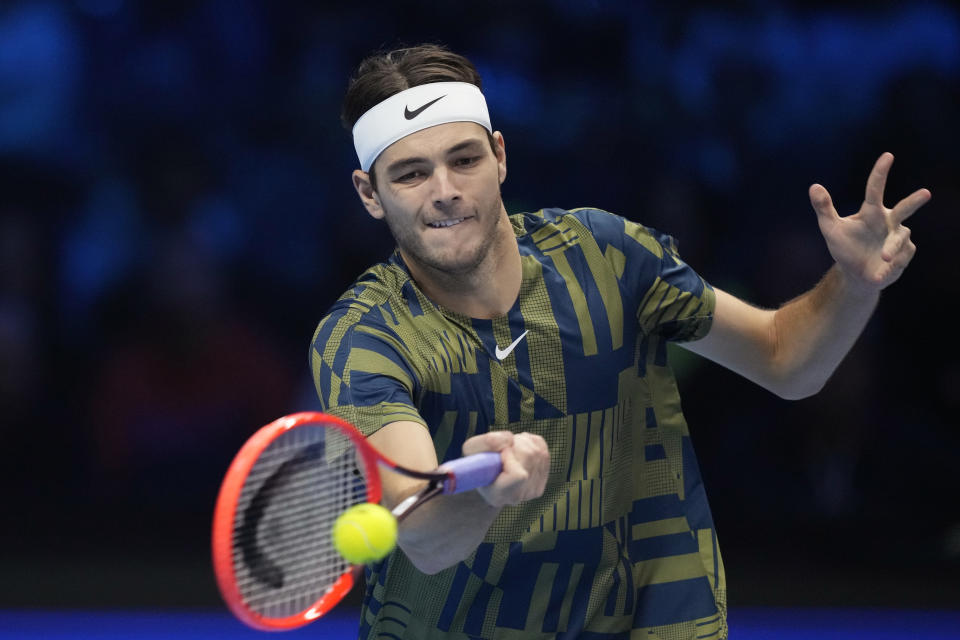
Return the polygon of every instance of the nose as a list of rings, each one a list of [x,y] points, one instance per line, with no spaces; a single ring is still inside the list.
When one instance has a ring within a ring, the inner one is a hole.
[[[433,203],[437,209],[444,210],[457,204],[461,199],[461,193],[452,173],[447,167],[441,167],[435,170],[433,177],[434,184]]]

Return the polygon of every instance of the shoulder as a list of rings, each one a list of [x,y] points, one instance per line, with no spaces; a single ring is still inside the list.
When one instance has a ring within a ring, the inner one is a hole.
[[[626,245],[630,248],[641,248],[661,259],[665,253],[676,253],[674,237],[604,209],[592,207],[581,207],[571,209],[553,208],[544,208],[532,213],[516,214],[510,218],[519,235],[530,234],[537,238],[568,229],[589,233],[602,249],[611,244],[621,249]]]
[[[375,265],[360,275],[352,285],[329,309],[320,322],[313,336],[312,346],[321,352],[326,348],[338,346],[342,342],[352,340],[358,329],[387,330],[390,324],[388,320],[397,306],[403,301],[405,288],[409,285],[410,279],[406,271],[397,265],[388,262]]]
[[[528,233],[547,226],[569,224],[574,221],[587,225],[588,227],[610,225],[611,229],[616,228],[617,224],[623,220],[621,216],[598,208],[584,207],[571,209],[555,208],[542,208],[536,211],[527,213],[520,213],[510,216],[514,226]]]
[[[529,213],[514,214],[510,217],[518,236],[530,235],[536,239],[553,233],[571,230],[582,233],[586,232],[601,239],[623,235],[625,218],[601,209],[585,207],[576,209],[546,208]]]

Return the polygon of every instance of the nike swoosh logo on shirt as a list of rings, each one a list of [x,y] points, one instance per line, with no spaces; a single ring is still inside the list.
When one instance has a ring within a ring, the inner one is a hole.
[[[441,99],[445,97],[446,94],[431,101],[412,111],[410,111],[408,106],[405,106],[404,112],[404,116],[407,120],[411,120],[415,118],[426,109]]]
[[[526,335],[529,330],[526,330],[508,346],[504,349],[502,349],[498,346],[495,347],[495,354],[498,360],[502,360],[506,358],[514,349]]]

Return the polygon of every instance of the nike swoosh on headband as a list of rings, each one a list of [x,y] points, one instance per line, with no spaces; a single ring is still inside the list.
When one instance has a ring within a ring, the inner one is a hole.
[[[508,346],[504,349],[501,350],[498,345],[495,348],[495,354],[498,360],[502,360],[506,358],[514,349],[527,334],[529,330],[526,330]]]
[[[428,102],[417,109],[410,111],[408,106],[405,106],[404,112],[404,116],[407,120],[411,120],[417,117],[421,113],[429,107],[438,101],[446,96],[446,94]]]

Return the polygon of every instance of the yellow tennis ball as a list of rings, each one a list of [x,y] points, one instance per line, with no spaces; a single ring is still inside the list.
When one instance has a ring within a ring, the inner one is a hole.
[[[387,555],[396,546],[397,522],[392,513],[381,505],[370,503],[362,503],[349,508],[338,517],[333,526],[332,533],[333,544],[337,551],[349,562],[355,564],[363,564],[378,560]]]

